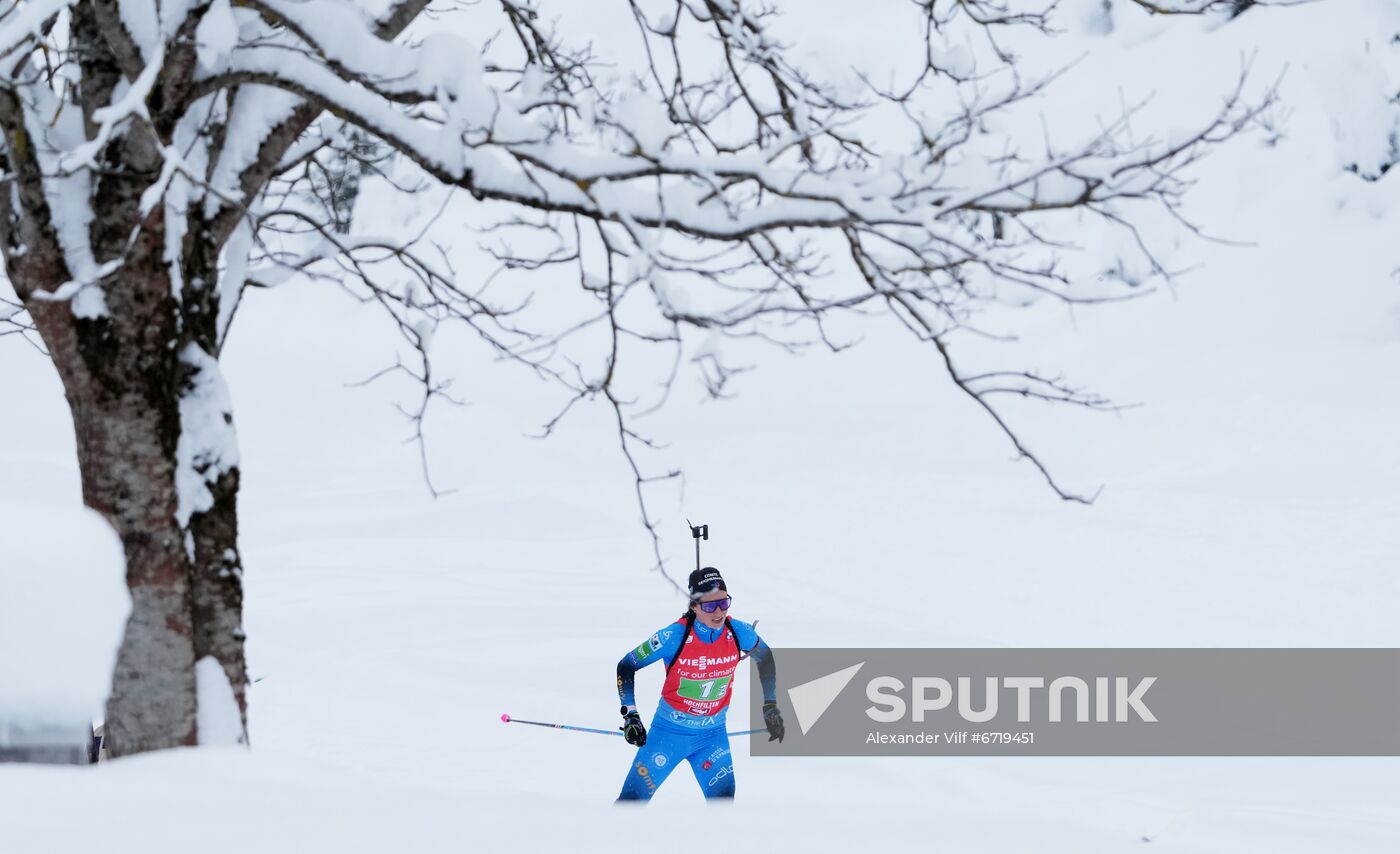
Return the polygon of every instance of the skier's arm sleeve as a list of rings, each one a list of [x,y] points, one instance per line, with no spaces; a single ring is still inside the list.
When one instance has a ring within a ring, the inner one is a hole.
[[[678,626],[673,625],[662,629],[623,656],[617,666],[617,688],[621,705],[625,707],[635,707],[634,675],[636,671],[653,663],[658,660],[671,660],[679,650],[680,640],[680,630]]]
[[[634,675],[637,668],[629,661],[631,653],[620,660],[617,666],[617,688],[621,706],[627,708],[636,708],[635,698]]]
[[[758,669],[759,677],[765,704],[776,702],[776,667],[772,651],[760,637],[750,652]]]

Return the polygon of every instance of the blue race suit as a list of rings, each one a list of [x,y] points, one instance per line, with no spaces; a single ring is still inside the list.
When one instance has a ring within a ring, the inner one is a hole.
[[[648,732],[646,744],[638,749],[617,801],[649,800],[675,767],[683,760],[689,763],[706,799],[733,798],[735,793],[734,769],[726,725],[727,707],[712,715],[695,715],[673,708],[663,699],[659,703]],[[617,667],[619,697],[624,707],[635,707],[634,675],[636,671],[659,660],[670,667],[681,648],[686,627],[680,622],[663,628],[623,657]],[[776,677],[771,652],[750,624],[730,618],[729,622],[739,649],[753,658],[758,667],[765,703],[776,700]],[[712,629],[696,620],[692,631],[700,641],[715,643],[726,628]]]

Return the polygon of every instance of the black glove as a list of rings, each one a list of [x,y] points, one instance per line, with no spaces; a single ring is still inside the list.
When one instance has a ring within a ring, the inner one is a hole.
[[[647,738],[646,729],[639,715],[636,710],[628,711],[627,707],[622,707],[622,712],[624,719],[624,725],[620,728],[627,743],[640,747],[645,745]]]
[[[775,702],[765,702],[762,707],[764,722],[770,736],[769,741],[777,740],[781,743],[785,734],[785,729],[783,719]]]

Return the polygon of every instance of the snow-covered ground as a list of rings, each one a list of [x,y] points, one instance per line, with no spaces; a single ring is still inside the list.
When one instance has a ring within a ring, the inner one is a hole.
[[[292,851],[623,850],[647,844],[715,844],[729,850],[846,850],[904,844],[955,851],[1393,852],[1400,843],[1400,759],[756,759],[737,749],[738,803],[707,812],[685,770],[676,773],[646,812],[610,808],[632,753],[619,739],[502,725],[499,715],[615,726],[614,665],[623,652],[681,611],[681,600],[647,567],[650,553],[607,411],[591,408],[546,442],[523,437],[551,415],[557,400],[522,372],[486,362],[444,330],[437,348],[469,407],[436,409],[428,427],[435,484],[457,491],[435,502],[424,487],[405,423],[389,404],[410,389],[345,387],[393,361],[396,342],[377,315],[326,285],[299,285],[249,298],[225,356],[241,445],[253,750],[206,749],[137,757],[90,769],[0,766],[0,851]],[[1400,174],[1369,182],[1341,171],[1398,111],[1366,93],[1400,90],[1396,4],[1340,0],[1292,9],[1255,11],[1212,33],[1196,22],[1151,26],[1116,41],[1068,33],[1096,51],[1063,84],[1074,88],[1115,73],[1124,89],[1204,102],[1233,81],[1209,76],[1252,50],[1260,74],[1284,74],[1285,137],[1272,147],[1251,136],[1204,164],[1189,213],[1244,248],[1187,240],[1176,256],[1201,265],[1174,289],[1091,311],[1044,305],[1013,320],[1021,343],[978,353],[1066,374],[1135,407],[1116,416],[1030,407],[1013,411],[1019,429],[1072,488],[1105,490],[1092,508],[1057,501],[976,409],[943,379],[930,351],[882,326],[850,353],[768,357],[730,402],[702,404],[692,384],[646,425],[686,469],[684,495],[656,493],[676,571],[692,560],[684,516],[713,526],[705,558],[725,571],[740,615],[777,646],[1400,646],[1400,445]],[[71,507],[80,501],[67,409],[52,367],[13,338],[0,340],[0,506]],[[31,568],[0,550],[0,593],[22,598]],[[655,667],[638,678],[643,706],[653,703],[661,676]],[[0,517],[5,542],[33,517]]]

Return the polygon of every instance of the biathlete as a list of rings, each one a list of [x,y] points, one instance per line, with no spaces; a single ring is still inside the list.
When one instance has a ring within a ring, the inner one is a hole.
[[[732,600],[718,569],[708,567],[692,572],[689,578],[690,607],[676,622],[657,632],[622,658],[616,670],[625,740],[639,747],[617,801],[648,801],[681,760],[689,763],[706,799],[732,799],[735,794],[734,768],[725,722],[733,676],[743,657],[752,657],[757,665],[763,694],[763,716],[770,741],[784,739],[784,724],[776,702],[776,670],[771,652],[750,624],[727,616]],[[667,671],[661,697],[648,734],[635,705],[634,673],[657,661],[665,661]]]

